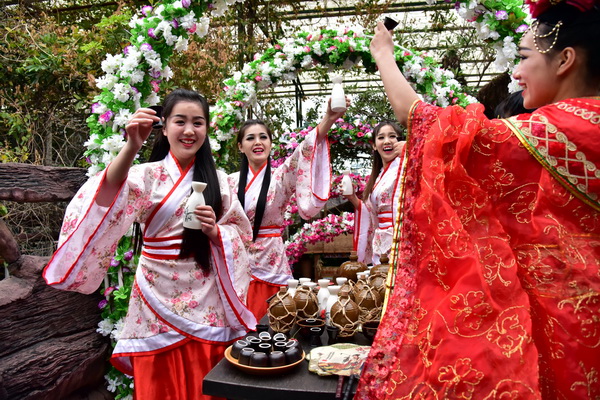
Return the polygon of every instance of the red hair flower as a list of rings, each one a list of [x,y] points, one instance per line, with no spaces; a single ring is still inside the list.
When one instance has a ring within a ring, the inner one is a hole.
[[[533,18],[537,18],[541,14],[548,9],[557,4],[563,2],[563,0],[526,0],[525,2],[529,7],[530,13]],[[598,1],[599,0],[564,0],[565,3],[574,7],[583,12],[591,10]]]

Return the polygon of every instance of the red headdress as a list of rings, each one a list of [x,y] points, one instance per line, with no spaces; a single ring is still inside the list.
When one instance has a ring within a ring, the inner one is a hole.
[[[591,10],[596,4],[600,4],[600,0],[525,0],[525,3],[528,4],[531,16],[534,18],[536,18],[542,13],[551,7],[559,3],[563,2],[576,8],[583,12],[586,11]]]

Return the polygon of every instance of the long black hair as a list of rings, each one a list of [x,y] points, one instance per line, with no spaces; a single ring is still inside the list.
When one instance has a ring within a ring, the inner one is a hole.
[[[362,199],[366,201],[372,192],[374,186],[378,176],[380,172],[383,167],[383,161],[380,154],[375,147],[376,139],[379,132],[383,127],[387,126],[391,126],[394,130],[398,136],[399,142],[403,137],[402,130],[398,124],[392,121],[384,120],[377,125],[374,129],[370,140],[374,147],[373,152],[373,157],[372,168],[371,173],[369,179],[366,184],[362,195]]]
[[[253,241],[256,240],[263,218],[266,205],[266,199],[270,183],[271,175],[271,159],[269,154],[267,162],[265,173],[261,189],[257,203],[253,227]],[[239,179],[238,188],[238,198],[243,208],[245,204],[245,190],[247,183],[247,179],[249,168],[249,160],[243,152],[241,158]],[[237,143],[240,145],[248,128],[255,125],[259,125],[263,126],[272,143],[272,133],[268,126],[261,120],[255,119],[249,119],[244,122],[238,132],[237,139]]]
[[[193,170],[193,180],[208,183],[203,193],[206,205],[210,205],[214,210],[217,222],[222,215],[222,200],[216,166],[212,154],[208,137],[208,131],[210,124],[209,106],[207,100],[197,92],[184,89],[176,89],[165,98],[163,105],[163,118],[165,122],[165,127],[175,105],[181,102],[192,102],[200,105],[206,119],[207,135],[202,145],[196,153]],[[179,258],[187,258],[193,256],[196,262],[201,266],[204,271],[208,271],[210,267],[210,242],[208,237],[200,230],[184,228],[181,249]],[[158,161],[164,159],[170,151],[170,147],[167,136],[158,133],[150,156],[149,161]]]

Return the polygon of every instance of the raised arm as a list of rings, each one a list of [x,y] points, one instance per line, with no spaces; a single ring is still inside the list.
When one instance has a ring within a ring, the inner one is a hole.
[[[155,111],[150,109],[142,108],[137,110],[126,126],[127,138],[127,142],[116,157],[110,164],[107,169],[105,179],[100,189],[96,199],[96,203],[101,206],[109,206],[118,192],[122,184],[126,180],[130,168],[137,154],[152,131],[152,123],[158,121],[159,118],[155,115]]]
[[[339,112],[333,112],[331,108],[331,99],[328,99],[328,104],[326,113],[321,122],[319,123],[317,131],[318,132],[317,141],[324,140],[327,136],[328,132],[337,119],[341,118],[345,113],[345,111]],[[350,101],[348,97],[346,97],[346,109],[350,106]]]
[[[398,122],[404,126],[407,125],[409,109],[412,105],[419,97],[407,81],[397,66],[394,55],[394,47],[391,32],[386,29],[383,22],[379,22],[375,30],[375,34],[371,42],[370,47],[371,53],[377,65],[385,90]]]

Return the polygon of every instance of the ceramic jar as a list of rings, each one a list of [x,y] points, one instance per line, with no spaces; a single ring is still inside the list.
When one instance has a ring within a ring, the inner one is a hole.
[[[269,303],[268,310],[269,325],[274,332],[278,332],[285,333],[289,332],[292,328],[296,319],[296,305],[291,295],[287,292],[286,288],[281,288],[279,292],[273,297]]]
[[[360,319],[361,323],[368,320],[379,319],[381,314],[382,298],[378,290],[367,284],[365,284],[359,292],[357,292],[354,299],[360,310]]]
[[[308,286],[303,286],[297,289],[293,299],[295,303],[296,309],[296,313],[299,318],[312,318],[318,316],[319,310],[318,302],[317,297],[314,291],[311,287],[312,285],[306,285]]]
[[[330,313],[331,324],[339,328],[338,338],[349,338],[353,336],[358,328],[360,311],[358,305],[351,299],[349,294],[346,290],[338,294],[338,300],[332,305]]]
[[[367,270],[367,266],[363,263],[358,261],[358,257],[356,251],[352,251],[350,255],[349,260],[342,263],[339,269],[339,275],[353,281],[357,282],[357,273]]]

